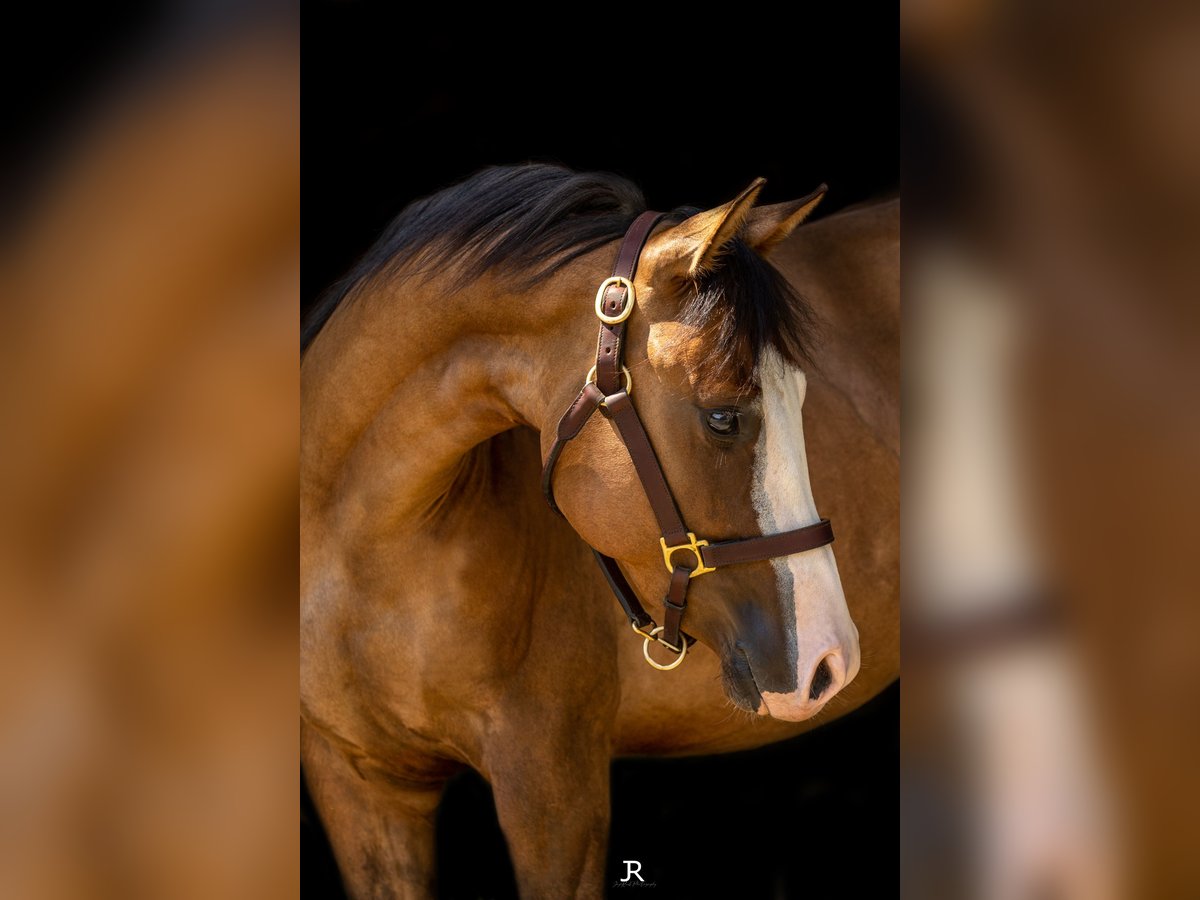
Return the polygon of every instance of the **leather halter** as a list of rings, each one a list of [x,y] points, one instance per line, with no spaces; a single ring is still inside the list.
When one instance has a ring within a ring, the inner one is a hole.
[[[663,626],[658,626],[644,608],[615,560],[592,548],[610,586],[636,632],[645,638],[643,650],[646,660],[657,669],[673,669],[682,662],[694,638],[680,631],[690,580],[728,565],[766,560],[819,548],[832,542],[834,538],[829,520],[786,532],[715,543],[699,539],[686,529],[639,415],[631,402],[632,378],[624,363],[625,322],[635,309],[634,277],[643,245],[664,214],[648,211],[637,217],[624,235],[612,276],[601,283],[595,301],[596,314],[601,321],[595,366],[588,374],[584,386],[558,422],[555,439],[542,472],[542,489],[550,507],[561,514],[553,498],[553,471],[565,444],[577,436],[598,409],[612,422],[628,452],[661,531],[660,545],[670,581],[664,601]],[[649,643],[654,639],[678,655],[672,663],[664,666],[649,658]]]

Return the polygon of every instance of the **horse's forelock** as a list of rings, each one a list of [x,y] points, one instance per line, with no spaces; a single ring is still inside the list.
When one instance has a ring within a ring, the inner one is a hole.
[[[759,363],[765,350],[772,346],[786,363],[810,371],[814,368],[813,348],[819,332],[819,322],[811,306],[772,265],[756,253],[740,238],[727,244],[718,265],[695,282],[684,286],[680,316],[681,323],[698,329],[704,352],[695,355],[692,363],[695,376],[702,381],[732,386],[740,392],[750,393],[757,389]]]

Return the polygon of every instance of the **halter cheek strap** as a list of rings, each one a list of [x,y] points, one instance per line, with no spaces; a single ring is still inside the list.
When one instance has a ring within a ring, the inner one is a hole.
[[[610,420],[626,448],[658,523],[664,564],[671,578],[663,602],[663,625],[658,626],[645,609],[614,559],[592,549],[609,585],[636,632],[644,637],[644,657],[654,668],[671,669],[681,664],[694,638],[680,631],[690,580],[728,565],[760,561],[815,549],[833,542],[834,537],[829,520],[786,532],[715,543],[699,539],[686,528],[639,415],[632,403],[632,376],[624,365],[625,322],[635,309],[635,290],[633,282],[643,245],[664,214],[648,211],[635,218],[622,241],[612,275],[599,285],[594,309],[601,322],[596,361],[579,394],[559,419],[553,444],[542,471],[542,490],[551,508],[559,512],[553,496],[553,472],[564,445],[576,437],[598,409]],[[657,664],[647,652],[653,639],[679,655],[668,665]]]

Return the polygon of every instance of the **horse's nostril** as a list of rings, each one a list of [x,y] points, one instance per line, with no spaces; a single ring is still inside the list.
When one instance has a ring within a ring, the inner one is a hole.
[[[809,700],[817,700],[831,684],[833,679],[832,674],[828,666],[826,659],[823,658],[817,666],[810,684]]]

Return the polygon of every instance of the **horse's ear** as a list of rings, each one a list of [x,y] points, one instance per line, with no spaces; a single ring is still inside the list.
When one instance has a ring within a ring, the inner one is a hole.
[[[804,221],[820,202],[827,190],[827,185],[821,184],[817,189],[805,197],[798,200],[753,209],[747,219],[745,238],[750,247],[763,256],[768,255],[772,249],[788,237],[795,228]]]
[[[765,182],[764,178],[758,178],[733,200],[721,206],[692,216],[681,223],[655,236],[647,247],[647,255],[653,257],[657,266],[670,265],[679,267],[684,275],[692,279],[715,268],[726,246],[739,232]]]

